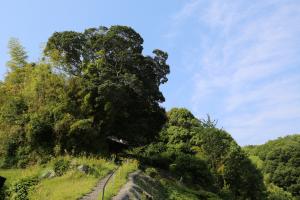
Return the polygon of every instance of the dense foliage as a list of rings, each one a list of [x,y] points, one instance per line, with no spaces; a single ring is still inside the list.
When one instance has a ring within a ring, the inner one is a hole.
[[[279,192],[281,187],[284,191],[291,193],[295,197],[300,198],[300,135],[291,135],[286,137],[277,139],[277,140],[270,141],[263,145],[253,146],[249,146],[245,148],[251,156],[255,158],[255,157],[263,163],[261,166],[262,172],[264,173],[267,184],[271,184],[271,189],[279,193],[287,195],[287,193]],[[276,186],[279,187],[277,190]]]
[[[57,155],[67,152],[78,153],[82,152],[99,153],[107,151],[106,140],[108,136],[113,136],[127,141],[130,146],[144,145],[150,142],[159,132],[165,121],[165,110],[158,104],[164,101],[164,97],[158,88],[168,80],[166,76],[169,72],[169,67],[166,63],[168,54],[159,50],[153,50],[154,57],[142,55],[143,45],[143,40],[139,34],[129,27],[121,26],[113,26],[109,28],[104,27],[88,29],[81,33],[71,31],[57,32],[50,37],[44,50],[45,56],[40,62],[28,63],[25,50],[16,39],[10,40],[9,45],[11,59],[8,63],[9,70],[3,82],[0,82],[0,147],[1,165],[7,167],[16,165],[22,167],[37,161],[44,162],[48,155]]]
[[[215,127],[215,122],[209,119],[201,121],[195,118],[192,113],[185,109],[175,108],[168,112],[168,120],[161,132],[160,136],[156,142],[144,148],[137,149],[134,153],[138,155],[142,161],[146,164],[161,168],[169,171],[180,180],[192,187],[200,187],[210,191],[217,192],[225,199],[264,199],[265,191],[262,176],[255,166],[253,165],[244,152],[232,138],[229,134],[222,130]]]

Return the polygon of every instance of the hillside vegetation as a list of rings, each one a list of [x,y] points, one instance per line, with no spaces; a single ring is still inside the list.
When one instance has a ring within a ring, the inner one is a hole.
[[[249,154],[252,159],[262,171],[264,175],[266,184],[270,186],[270,190],[285,191],[286,199],[293,195],[295,198],[300,199],[300,135],[292,135],[270,141],[265,144],[261,145],[253,146],[248,146],[244,148]]]
[[[198,119],[186,108],[174,108],[167,112],[160,104],[166,100],[159,88],[168,81],[167,76],[170,72],[167,53],[157,49],[153,50],[153,55],[143,55],[143,38],[130,27],[122,26],[88,28],[84,32],[66,31],[53,33],[47,42],[40,60],[36,62],[29,62],[24,47],[14,38],[9,43],[10,59],[7,64],[8,70],[4,80],[0,82],[0,175],[8,179],[0,194],[1,198],[22,200],[31,199],[77,199],[90,191],[98,181],[115,168],[119,161],[130,159],[134,161],[121,165],[122,173],[116,175],[117,179],[113,185],[109,184],[107,190],[109,198],[117,194],[119,190],[127,181],[129,173],[138,169],[151,177],[149,184],[161,189],[157,193],[148,191],[152,199],[179,199],[270,200],[299,198],[299,136],[293,136],[289,139],[274,141],[262,146],[241,148],[225,130],[217,128],[215,121],[210,118]],[[144,187],[145,191],[150,188]]]
[[[90,191],[99,180],[115,168],[115,164],[106,160],[98,158],[91,158],[78,156],[78,157],[65,156],[51,159],[49,162],[41,165],[36,165],[29,167],[26,169],[0,169],[0,175],[7,178],[5,185],[5,193],[6,199],[14,199],[18,200],[27,199],[32,199],[36,200],[45,199],[54,200],[77,199]],[[80,170],[83,165],[87,170],[86,171]]]
[[[185,109],[174,108],[167,113],[168,121],[160,133],[160,135],[154,143],[141,148],[136,149],[131,153],[137,157],[143,165],[155,167],[169,172],[174,177],[188,187],[197,191],[203,190],[215,193],[219,195],[224,199],[261,199],[265,198],[265,190],[261,173],[251,162],[245,153],[226,131],[215,128],[215,123],[208,118],[208,120],[199,120],[194,117],[191,112]]]

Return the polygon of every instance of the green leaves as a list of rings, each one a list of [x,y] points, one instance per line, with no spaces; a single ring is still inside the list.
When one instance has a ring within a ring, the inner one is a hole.
[[[30,162],[34,162],[50,154],[68,152],[78,153],[82,152],[95,153],[103,152],[107,150],[106,137],[113,136],[125,140],[132,146],[139,146],[147,144],[155,139],[166,120],[165,111],[159,104],[165,100],[159,89],[160,85],[167,81],[166,75],[170,72],[167,63],[167,53],[155,49],[153,57],[142,55],[143,45],[143,38],[130,27],[122,26],[113,26],[109,28],[103,27],[86,29],[83,33],[71,31],[56,32],[50,37],[44,50],[45,57],[40,62],[28,64],[26,52],[16,39],[12,39],[9,44],[11,59],[8,63],[10,70],[5,78],[4,82],[0,82],[0,136],[1,142],[0,155],[9,158],[9,165],[15,165],[20,162],[24,166]]]
[[[48,40],[47,45],[44,51],[45,55],[51,58],[51,60],[65,71],[69,73],[74,75],[78,75],[80,74],[82,69],[82,65],[84,61],[85,56],[84,53],[84,48],[83,44],[85,41],[84,35],[83,34],[72,31],[66,31],[61,33],[55,32],[50,39]]]
[[[159,140],[161,143],[149,146],[145,152],[145,159],[149,159],[151,163],[165,168],[166,163],[173,163],[168,167],[174,173],[181,176],[199,186],[204,187],[213,185],[217,187],[224,197],[230,199],[262,199],[265,191],[262,176],[246,155],[234,140],[226,131],[215,127],[216,123],[209,118],[206,120],[199,120],[195,118],[191,112],[183,108],[173,108],[167,113],[168,120],[160,134]],[[156,153],[151,154],[148,152],[155,152],[155,148],[157,149]]]
[[[50,149],[54,147],[54,136],[52,128],[53,126],[52,124],[51,113],[46,112],[42,112],[40,113],[35,113],[31,114],[29,122],[26,125],[26,134],[28,141],[32,146],[32,147],[37,149],[41,147],[45,149],[50,148]]]
[[[33,186],[37,185],[39,181],[37,177],[28,177],[30,178],[25,178],[20,180],[15,183],[14,184],[10,190],[11,195],[12,197],[10,198],[17,200],[29,200],[28,195]]]
[[[270,141],[263,145],[248,147],[247,150],[250,155],[254,155],[259,157],[263,161],[262,170],[267,179],[268,186],[276,193],[280,196],[286,195],[283,191],[279,191],[281,187],[285,192],[291,193],[294,197],[300,197],[300,161],[300,135],[292,135],[282,138],[276,140]],[[271,193],[272,199],[275,194]],[[280,188],[273,187],[272,184]]]
[[[7,62],[7,65],[12,71],[25,66],[27,63],[27,57],[28,57],[26,52],[24,48],[20,43],[18,39],[14,38],[11,38],[9,41],[8,45],[9,51],[10,57],[11,55],[11,60]]]
[[[93,119],[93,125],[95,129],[100,130],[99,134],[106,136],[112,135],[126,140],[134,146],[148,143],[152,139],[157,135],[164,122],[164,110],[160,108],[159,103],[164,101],[164,98],[158,87],[167,81],[166,77],[169,72],[169,67],[166,63],[167,55],[164,51],[154,50],[154,57],[146,56],[142,54],[143,46],[143,38],[131,28],[124,26],[113,26],[109,28],[103,27],[86,29],[83,33],[79,33],[70,31],[55,33],[49,38],[47,45],[45,49],[45,54],[60,68],[72,78],[75,76],[79,78],[84,86],[83,91],[80,98],[84,99],[83,104],[79,107],[86,108],[88,112],[84,113],[84,117]]]

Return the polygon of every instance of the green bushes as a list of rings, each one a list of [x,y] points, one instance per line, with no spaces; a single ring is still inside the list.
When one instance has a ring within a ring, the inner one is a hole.
[[[208,188],[213,189],[213,177],[210,171],[206,162],[198,158],[194,155],[188,154],[181,152],[176,149],[170,149],[162,148],[161,142],[156,144],[150,145],[146,148],[138,152],[137,156],[140,160],[142,165],[151,166],[166,170],[168,171],[175,177],[183,183],[190,185],[193,185],[197,187],[196,185],[200,186],[204,188]],[[146,170],[153,170],[153,172],[149,171],[148,172],[150,176],[155,176],[154,168],[149,168]]]
[[[266,199],[271,200],[294,200],[294,199],[291,193],[285,191],[281,188],[276,186],[273,184],[269,184],[268,187],[268,198]]]
[[[39,150],[39,148],[46,149],[44,150],[48,149],[51,151],[54,145],[54,137],[52,127],[52,113],[48,111],[43,111],[43,112],[31,114],[30,119],[26,126],[26,136],[29,143],[32,148]]]
[[[5,185],[1,188],[0,189],[0,200],[5,200],[5,197],[8,196],[7,192],[7,188]]]
[[[149,176],[153,178],[157,177],[158,176],[158,172],[155,168],[151,167],[147,168],[146,167],[145,173]]]
[[[199,185],[207,189],[212,189],[213,182],[213,178],[211,174],[205,161],[199,159],[194,156],[190,155],[182,154],[178,154],[176,158],[173,163],[169,166],[170,171],[174,174],[176,175],[176,177],[180,178],[182,182],[188,184]]]
[[[57,161],[54,164],[54,171],[57,176],[61,176],[62,175],[69,169],[70,161],[63,159],[61,159]]]
[[[39,181],[37,177],[27,177],[29,178],[25,178],[18,181],[11,187],[9,191],[11,198],[11,199],[18,200],[28,200],[28,195],[31,188],[32,187],[38,184]]]

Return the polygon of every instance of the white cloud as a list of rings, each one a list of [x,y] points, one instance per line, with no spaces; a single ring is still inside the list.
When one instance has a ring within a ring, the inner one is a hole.
[[[193,0],[191,1],[184,6],[178,13],[175,14],[177,15],[172,16],[172,17],[176,24],[177,24],[183,21],[187,18],[191,16],[197,9],[201,1],[195,0]]]
[[[187,22],[197,19],[197,26],[190,28],[200,34],[189,39],[199,41],[192,45],[193,50],[198,47],[199,51],[185,49],[193,55],[182,55],[182,59],[189,62],[194,73],[194,91],[191,100],[195,112],[198,116],[210,112],[214,112],[221,116],[219,120],[224,127],[230,131],[240,144],[248,144],[250,137],[256,137],[251,141],[260,143],[265,140],[281,134],[285,134],[292,130],[300,131],[300,37],[300,1],[295,0],[285,1],[270,0],[266,1],[238,1],[209,0],[205,1],[192,1],[188,3],[172,18],[173,22],[171,32],[167,34],[179,38],[179,34],[188,35],[188,30],[180,28]],[[261,136],[260,133],[274,131],[273,135]],[[218,107],[218,111],[204,109],[208,107]],[[205,107],[202,103],[208,103],[213,104]],[[291,124],[295,127],[287,127]],[[213,102],[212,99],[219,99]]]

